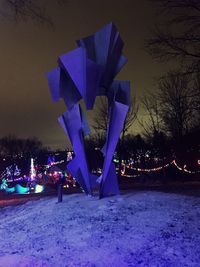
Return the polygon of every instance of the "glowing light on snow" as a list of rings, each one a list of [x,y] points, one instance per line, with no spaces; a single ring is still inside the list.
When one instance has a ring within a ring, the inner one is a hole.
[[[25,194],[29,192],[29,187],[24,187],[19,184],[17,184],[16,183],[15,188],[16,193],[21,194]]]
[[[35,193],[42,193],[44,190],[44,186],[42,185],[36,184],[35,189]]]

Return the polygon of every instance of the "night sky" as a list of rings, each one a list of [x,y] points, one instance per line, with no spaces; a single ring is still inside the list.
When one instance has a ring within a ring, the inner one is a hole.
[[[0,99],[0,137],[10,134],[14,134],[23,138],[36,136],[47,146],[54,148],[65,148],[68,143],[67,139],[57,121],[57,117],[66,110],[62,102],[56,103],[52,103],[49,92],[45,73],[56,66],[58,56],[71,50],[76,47],[75,41],[80,38],[92,34],[104,25],[111,21],[115,23],[119,30],[125,44],[124,53],[128,58],[128,62],[118,77],[120,79],[131,80],[131,86],[132,94],[136,94],[138,97],[146,90],[155,90],[154,78],[164,73],[167,69],[166,64],[154,62],[144,49],[144,40],[149,37],[155,21],[155,14],[156,10],[152,3],[147,0],[136,1],[132,0],[68,0],[67,4],[60,6],[53,1],[46,1],[51,4],[46,8],[54,23],[54,27],[40,26],[36,25],[31,21],[25,23],[23,22],[17,24],[6,19],[0,19],[0,78],[0,88],[1,92]],[[131,132],[139,132],[142,130],[135,124]],[[140,116],[144,115],[140,110]]]

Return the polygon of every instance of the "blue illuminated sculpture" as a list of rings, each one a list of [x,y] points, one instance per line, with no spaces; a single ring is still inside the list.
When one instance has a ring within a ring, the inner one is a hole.
[[[116,174],[115,167],[112,162],[112,158],[121,132],[123,127],[126,116],[130,103],[130,81],[113,80],[119,72],[127,60],[122,54],[123,42],[119,33],[113,23],[109,23],[93,35],[84,38],[77,41],[78,48],[60,56],[58,60],[58,67],[48,72],[47,77],[52,99],[53,101],[57,101],[62,97],[68,109],[58,120],[71,142],[75,153],[75,157],[68,165],[68,171],[73,175],[84,190],[86,194],[91,195],[94,188],[100,183],[99,192],[100,199],[110,194],[119,194],[118,184]],[[87,121],[79,104],[79,100],[83,99],[87,110],[92,110],[96,96],[106,96],[108,99],[108,106],[109,122],[107,132],[107,139],[102,151],[104,158],[104,162],[102,176],[99,178],[89,172],[84,147],[83,136],[90,133],[90,130]]]

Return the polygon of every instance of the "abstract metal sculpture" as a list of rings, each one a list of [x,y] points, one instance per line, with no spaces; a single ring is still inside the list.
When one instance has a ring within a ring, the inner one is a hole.
[[[77,42],[78,47],[70,52],[60,56],[58,60],[58,67],[48,72],[47,77],[52,99],[53,101],[57,101],[62,97],[68,109],[58,120],[71,142],[75,153],[75,157],[67,166],[68,170],[76,179],[87,195],[92,195],[93,190],[99,182],[99,197],[101,198],[111,194],[119,194],[117,178],[114,164],[112,162],[112,158],[125,121],[126,116],[130,103],[130,81],[113,80],[126,62],[126,58],[122,54],[123,42],[119,33],[113,23],[109,23],[93,35],[79,40]],[[79,100],[83,99],[87,110],[92,110],[96,96],[106,96],[108,99],[108,106],[109,122],[107,132],[107,137],[106,142],[102,150],[104,157],[104,162],[102,175],[100,178],[90,173],[88,168],[84,146],[83,135],[89,134],[90,130],[88,124],[79,104]]]

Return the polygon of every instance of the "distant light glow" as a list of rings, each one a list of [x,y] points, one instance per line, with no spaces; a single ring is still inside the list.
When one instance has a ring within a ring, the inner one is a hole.
[[[29,187],[24,187],[19,184],[17,184],[16,183],[15,188],[16,193],[21,194],[25,194],[29,192]]]
[[[32,181],[35,180],[36,175],[36,171],[34,165],[34,160],[35,159],[31,158],[31,165],[30,176]]]
[[[11,188],[8,187],[5,189],[6,193],[14,193],[15,191],[15,187],[11,187]]]
[[[42,193],[44,190],[44,186],[42,185],[36,184],[35,189],[35,191],[33,192],[38,193]]]
[[[54,165],[58,165],[59,164],[64,163],[64,160],[60,160],[62,161],[52,162],[49,164],[45,165],[45,166],[47,169]]]

